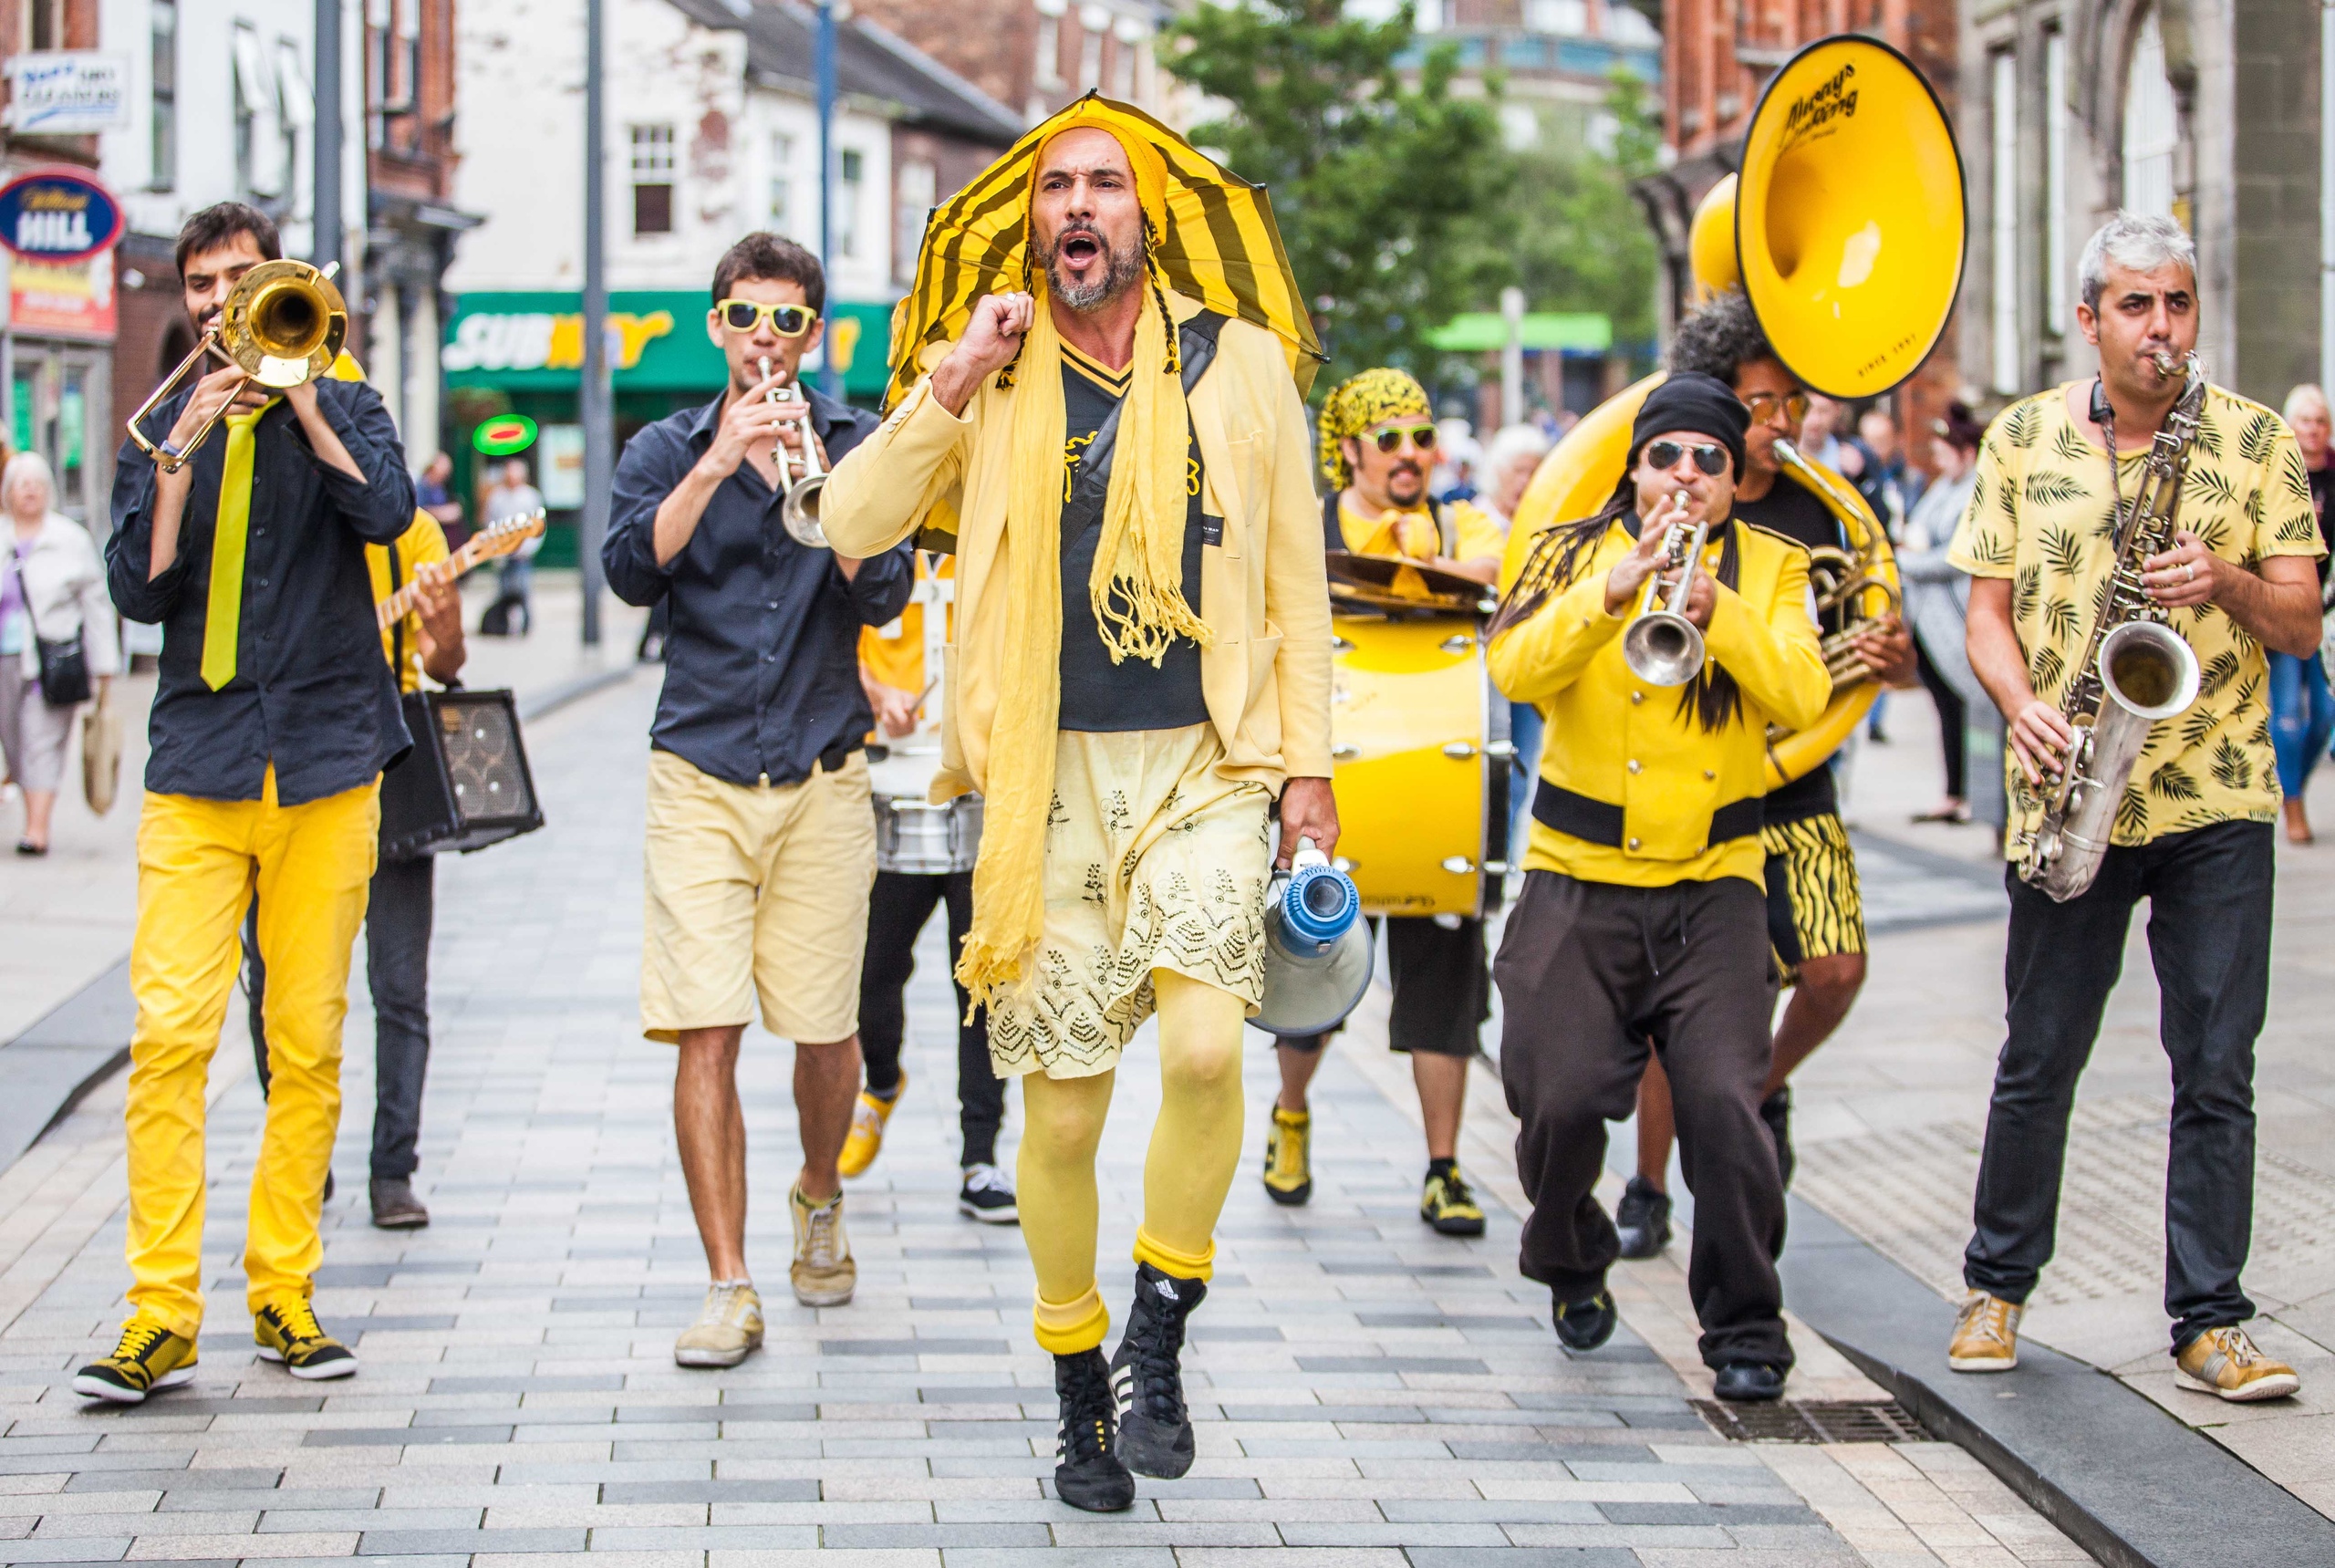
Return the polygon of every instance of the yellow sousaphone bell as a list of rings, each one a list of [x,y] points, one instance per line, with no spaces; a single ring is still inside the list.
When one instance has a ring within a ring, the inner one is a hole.
[[[1925,79],[1900,53],[1873,38],[1839,35],[1803,47],[1770,78],[1748,126],[1740,172],[1720,181],[1700,202],[1689,233],[1689,257],[1703,296],[1740,286],[1778,358],[1804,386],[1843,401],[1878,397],[1915,373],[1937,342],[1961,282],[1967,219],[1961,161],[1947,117]],[[1608,501],[1624,476],[1631,429],[1659,373],[1632,386],[1587,414],[1543,460],[1518,508],[1500,581],[1512,582],[1536,535],[1550,524],[1592,515]],[[1838,516],[1852,549],[1818,561],[1811,574],[1821,598],[1853,622],[1894,609],[1898,577],[1884,528],[1845,478],[1778,442],[1785,470]],[[1805,732],[1769,735],[1769,787],[1775,788],[1819,766],[1852,732],[1879,694],[1839,635],[1826,640],[1836,689],[1823,716]]]

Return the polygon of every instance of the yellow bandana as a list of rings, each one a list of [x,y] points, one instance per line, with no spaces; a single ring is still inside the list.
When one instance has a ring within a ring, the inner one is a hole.
[[[1340,443],[1388,419],[1406,415],[1432,418],[1432,408],[1427,393],[1418,381],[1402,370],[1383,367],[1363,370],[1342,383],[1327,396],[1319,419],[1319,462],[1323,475],[1334,490],[1344,490],[1352,483],[1352,474]]]

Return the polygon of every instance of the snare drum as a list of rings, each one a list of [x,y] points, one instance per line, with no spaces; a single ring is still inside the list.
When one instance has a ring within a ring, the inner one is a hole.
[[[882,761],[870,764],[870,778],[877,840],[877,860],[879,871],[910,875],[943,875],[972,869],[977,856],[982,823],[982,802],[979,795],[963,795],[943,805],[932,805],[926,796],[939,764],[939,745],[929,732],[920,732],[904,747],[895,747]]]
[[[1477,622],[1471,618],[1335,616],[1332,714],[1336,795],[1341,826],[1338,852],[1371,914],[1482,917],[1500,906],[1504,873],[1512,748],[1508,740],[1508,705],[1489,686]]]

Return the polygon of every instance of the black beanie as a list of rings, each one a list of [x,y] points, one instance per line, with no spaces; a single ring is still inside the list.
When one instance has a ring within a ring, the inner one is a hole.
[[[1634,421],[1626,468],[1633,471],[1643,449],[1651,440],[1669,432],[1690,431],[1707,435],[1723,445],[1732,456],[1734,479],[1741,481],[1746,461],[1745,435],[1750,420],[1748,410],[1726,383],[1707,375],[1686,373],[1671,376],[1649,393]]]

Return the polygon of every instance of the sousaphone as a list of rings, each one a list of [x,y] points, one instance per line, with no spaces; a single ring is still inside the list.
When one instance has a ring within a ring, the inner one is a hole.
[[[1871,37],[1840,35],[1804,47],[1769,79],[1746,132],[1741,171],[1716,184],[1698,207],[1689,234],[1690,261],[1704,296],[1740,286],[1778,358],[1807,388],[1844,401],[1875,398],[1914,374],[1935,346],[1951,313],[1961,278],[1967,219],[1962,166],[1948,118],[1927,82],[1901,53]],[[1641,380],[1587,414],[1543,460],[1517,510],[1500,582],[1512,583],[1536,535],[1551,524],[1591,515],[1605,504],[1623,478],[1632,425],[1660,374]],[[1818,587],[1851,623],[1888,612],[1897,604],[1898,576],[1884,528],[1846,479],[1803,454],[1783,455],[1785,470],[1839,517],[1852,549],[1820,567]],[[1836,686],[1824,715],[1805,732],[1770,734],[1769,787],[1775,788],[1817,767],[1847,738],[1879,694],[1860,663],[1832,659]]]

